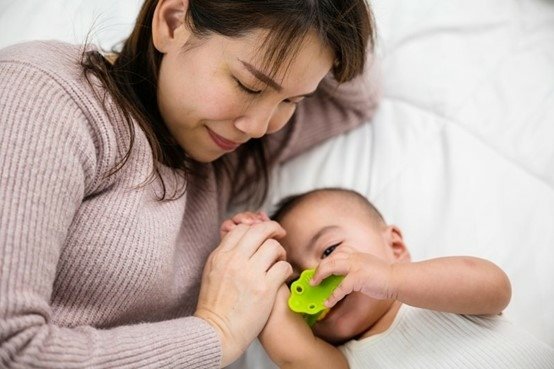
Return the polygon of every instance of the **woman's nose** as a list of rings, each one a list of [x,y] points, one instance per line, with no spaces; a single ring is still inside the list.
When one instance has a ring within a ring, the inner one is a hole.
[[[250,109],[236,119],[234,123],[235,127],[251,138],[260,138],[267,134],[270,127],[273,123],[274,109],[270,109],[266,108]]]

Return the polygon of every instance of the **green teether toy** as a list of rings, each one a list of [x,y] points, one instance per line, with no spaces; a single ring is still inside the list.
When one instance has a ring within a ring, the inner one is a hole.
[[[315,269],[307,269],[302,272],[300,276],[290,287],[291,293],[288,302],[289,308],[294,312],[302,314],[308,325],[312,326],[326,315],[329,310],[324,304],[325,301],[332,293],[344,278],[344,276],[337,276],[333,275],[326,278],[318,286],[312,286],[308,283],[314,274]]]

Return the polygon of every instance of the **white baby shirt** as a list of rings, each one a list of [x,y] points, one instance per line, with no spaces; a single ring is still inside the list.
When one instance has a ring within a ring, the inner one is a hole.
[[[500,368],[513,369],[554,369],[554,349],[518,328],[502,316],[470,316],[439,312],[403,305],[391,327],[383,333],[359,340],[350,341],[339,348],[346,357],[351,369],[372,369],[383,368],[400,369],[407,368],[436,369],[463,368],[496,369]]]

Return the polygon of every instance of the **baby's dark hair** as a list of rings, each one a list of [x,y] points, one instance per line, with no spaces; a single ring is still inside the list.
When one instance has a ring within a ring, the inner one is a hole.
[[[302,202],[314,196],[318,196],[328,194],[332,194],[341,195],[353,201],[367,211],[369,216],[377,223],[386,224],[385,219],[376,207],[364,196],[358,192],[350,189],[335,187],[327,187],[313,190],[306,192],[289,196],[281,200],[276,206],[276,210],[271,214],[270,218],[275,221],[279,222],[289,213]]]

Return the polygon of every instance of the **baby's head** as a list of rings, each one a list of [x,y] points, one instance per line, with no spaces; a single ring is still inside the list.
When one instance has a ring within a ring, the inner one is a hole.
[[[369,253],[390,263],[400,262],[409,260],[409,255],[404,245],[400,231],[395,226],[388,226],[379,212],[365,197],[351,190],[334,188],[316,190],[286,198],[279,205],[272,218],[280,223],[287,232],[287,236],[280,240],[287,253],[287,259],[293,267],[294,272],[293,279],[297,278],[301,271],[308,268],[314,268],[325,258],[338,248],[347,247],[358,252]],[[390,300],[376,300],[357,292],[349,295],[336,305],[325,317],[314,326],[314,331],[317,335],[330,342],[339,343],[354,338],[367,330],[385,314],[394,302]]]

